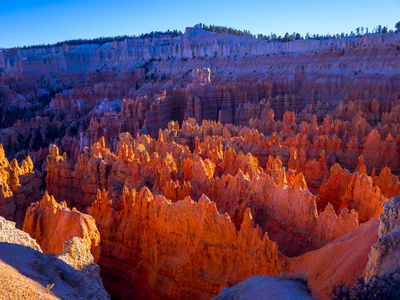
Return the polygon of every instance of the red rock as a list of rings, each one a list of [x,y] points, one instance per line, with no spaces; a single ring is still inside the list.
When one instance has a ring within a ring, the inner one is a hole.
[[[301,152],[301,156],[299,159],[297,156],[297,151],[295,148],[291,148],[291,155],[289,159],[288,168],[303,173],[307,181],[307,185],[312,192],[318,191],[319,187],[320,187],[321,183],[328,179],[329,173],[328,167],[326,163],[325,157],[325,153],[326,152],[322,151],[320,161],[312,160],[306,160],[305,155],[303,151]]]
[[[73,237],[77,237],[82,238],[87,247],[91,252],[96,263],[100,256],[100,235],[95,223],[95,220],[90,216],[79,212],[74,209],[71,210],[67,207],[65,202],[57,203],[54,198],[46,193],[41,201],[31,204],[27,211],[23,227],[23,231],[29,233],[39,244],[45,253],[52,252],[58,255],[63,251],[63,243],[70,240]]]
[[[357,173],[353,175],[347,186],[346,190],[342,198],[342,202],[339,209],[340,210],[345,207],[349,209],[354,209],[357,211],[360,222],[366,222],[372,218],[376,218],[382,213],[384,204],[386,203],[388,199],[380,193],[379,187],[373,186],[372,182],[372,178],[363,173]]]
[[[341,168],[339,164],[336,164],[330,168],[330,174],[328,180],[320,186],[320,197],[321,203],[331,203],[336,210],[338,210],[341,203],[341,198],[345,193],[348,185],[353,175],[347,170]]]
[[[381,170],[381,171],[378,178],[378,176],[372,176],[373,180],[373,184],[379,187],[380,191],[385,197],[390,198],[395,196],[400,195],[400,185],[399,178],[391,173],[391,172],[390,168],[386,167]]]
[[[314,251],[309,252],[292,260],[292,267],[293,273],[303,274],[308,280],[308,284],[312,291],[313,297],[324,299],[331,299],[330,294],[334,285],[341,284],[349,285],[354,283],[358,277],[363,275],[368,262],[368,258],[371,247],[377,240],[379,223],[378,219],[373,219],[354,230],[336,239],[324,247]]]
[[[106,270],[106,274],[115,278],[113,283],[105,281],[105,285],[112,289],[112,294],[121,297],[144,293],[149,296],[170,298],[185,297],[207,298],[219,293],[222,287],[241,281],[254,274],[278,274],[284,269],[285,259],[277,250],[276,244],[270,241],[267,235],[262,236],[260,228],[254,225],[249,209],[238,232],[228,215],[219,215],[215,205],[206,196],[202,196],[197,204],[188,197],[173,204],[161,196],[154,197],[148,189],[144,188],[138,193],[125,189],[123,195],[114,205],[105,192],[99,193],[98,199],[88,211],[99,225],[102,251],[100,262],[113,267]],[[131,293],[126,289],[117,288],[116,280],[121,285],[130,287]],[[230,247],[228,253],[223,249]]]
[[[27,207],[33,202],[37,200],[40,196],[39,190],[38,189],[39,183],[33,171],[33,164],[31,159],[28,155],[22,162],[20,167],[16,159],[15,159],[10,162],[7,159],[2,145],[0,143],[0,184],[1,188],[0,195],[0,215],[6,219],[15,221],[17,228],[22,228],[22,225]]]

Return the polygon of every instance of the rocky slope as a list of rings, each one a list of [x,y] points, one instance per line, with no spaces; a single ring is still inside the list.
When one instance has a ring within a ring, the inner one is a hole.
[[[399,242],[399,213],[400,203],[399,205],[400,197],[392,197],[386,204],[383,212],[380,216],[379,237],[378,241],[372,246],[367,269],[367,280],[374,276],[381,277],[388,275],[398,280],[400,269],[399,263],[398,263],[400,255]]]
[[[63,244],[63,251],[57,256],[43,254],[38,244],[26,233],[15,228],[15,224],[0,217],[0,271],[0,297],[3,299],[67,299],[110,299],[109,295],[104,289],[99,273],[99,266],[95,264],[93,258],[84,240],[76,237]]]

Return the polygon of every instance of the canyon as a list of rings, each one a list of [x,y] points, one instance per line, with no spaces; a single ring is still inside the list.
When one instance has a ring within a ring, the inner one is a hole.
[[[0,186],[0,222],[15,222],[17,237],[11,238],[1,231],[0,240],[44,252],[36,255],[44,262],[51,260],[53,270],[60,259],[79,271],[91,267],[86,285],[91,286],[89,294],[81,287],[69,292],[84,298],[94,294],[99,299],[210,299],[223,292],[219,297],[261,285],[268,289],[276,280],[303,298],[330,299],[337,284],[353,285],[360,277],[365,280],[399,273],[397,232],[400,189],[400,33],[374,34],[336,39],[272,42],[241,36],[209,32],[198,28],[187,28],[183,35],[163,35],[97,44],[50,46],[0,50]],[[41,293],[51,296],[41,279]],[[54,280],[55,288],[61,289],[64,283]],[[301,280],[306,282],[309,292],[298,284]],[[30,259],[25,248],[18,252]]]

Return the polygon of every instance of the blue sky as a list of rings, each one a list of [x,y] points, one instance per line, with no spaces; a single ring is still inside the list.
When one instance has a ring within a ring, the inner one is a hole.
[[[349,32],[361,26],[368,27],[370,31],[379,24],[394,29],[394,24],[400,21],[400,0],[387,0],[383,2],[367,0],[338,0],[334,1],[314,0],[309,1],[279,0],[213,1],[209,0],[193,1],[174,0],[170,1],[148,0],[143,1],[111,0],[62,0],[56,1],[44,0],[20,1],[12,0],[6,1],[0,0],[0,47],[10,47],[55,42],[78,38],[93,38],[103,36],[130,35],[156,31],[161,31],[177,29],[183,31],[187,27],[199,23],[222,25],[239,29],[245,29],[255,33],[283,35],[287,32],[298,32],[304,35],[308,32],[318,34]]]

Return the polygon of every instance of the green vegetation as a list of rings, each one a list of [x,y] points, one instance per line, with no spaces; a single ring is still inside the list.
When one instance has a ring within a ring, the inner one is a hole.
[[[312,34],[307,33],[305,36],[295,32],[291,33],[287,33],[283,36],[272,33],[270,35],[258,34],[254,34],[247,30],[240,30],[224,26],[208,25],[201,23],[195,25],[194,27],[217,33],[225,33],[271,41],[287,42],[297,40],[312,39],[319,40],[336,39],[346,37],[360,37],[366,34],[373,33],[387,33],[400,32],[400,22],[395,24],[395,31],[394,31],[386,26],[379,25],[373,28],[372,32],[369,32],[368,27],[364,28],[363,26],[356,28],[355,32],[336,34],[324,34],[326,35]],[[138,39],[157,38],[165,36],[170,36],[174,37],[184,35],[181,31],[176,30],[168,31],[154,31],[137,36],[133,35],[125,35],[110,37],[102,37],[91,39],[76,39],[59,42],[52,44],[44,44],[19,47],[15,47],[12,49],[29,49],[53,47],[58,47],[65,44],[75,46],[85,44],[93,44],[100,45],[111,42],[118,41],[123,41],[126,39],[140,38]]]
[[[196,28],[201,28],[205,30],[217,33],[226,33],[238,35],[243,36],[256,38],[256,36],[249,31],[245,30],[238,30],[236,29],[223,26],[207,25],[200,23],[193,26]]]
[[[369,32],[368,27],[364,29],[363,26],[356,28],[356,32],[351,31],[350,34],[346,33],[336,34],[330,34],[322,35],[316,34],[310,35],[312,34],[307,33],[305,37],[298,33],[294,32],[291,34],[287,33],[283,36],[272,33],[270,35],[258,34],[256,35],[247,30],[240,30],[228,27],[223,26],[207,25],[200,23],[193,26],[196,28],[201,28],[205,30],[217,33],[226,33],[255,38],[263,40],[284,42],[288,42],[296,40],[312,39],[316,40],[320,40],[337,39],[345,37],[360,37],[366,34],[373,33],[393,33],[393,30],[389,30],[387,26],[378,25],[377,27],[373,28],[372,32]],[[400,21],[395,25],[396,31],[394,32],[400,32]]]
[[[61,46],[65,44],[75,46],[85,44],[93,44],[100,45],[111,42],[118,41],[120,42],[126,39],[130,39],[137,38],[141,39],[154,38],[159,38],[165,36],[173,36],[171,37],[183,35],[181,31],[174,30],[172,31],[168,30],[164,32],[160,31],[153,31],[149,33],[142,34],[138,36],[132,35],[131,36],[127,35],[118,36],[112,37],[102,37],[91,39],[76,39],[59,42],[52,44],[44,44],[28,46],[18,47],[14,48],[27,49],[31,49],[47,47],[57,47]]]

